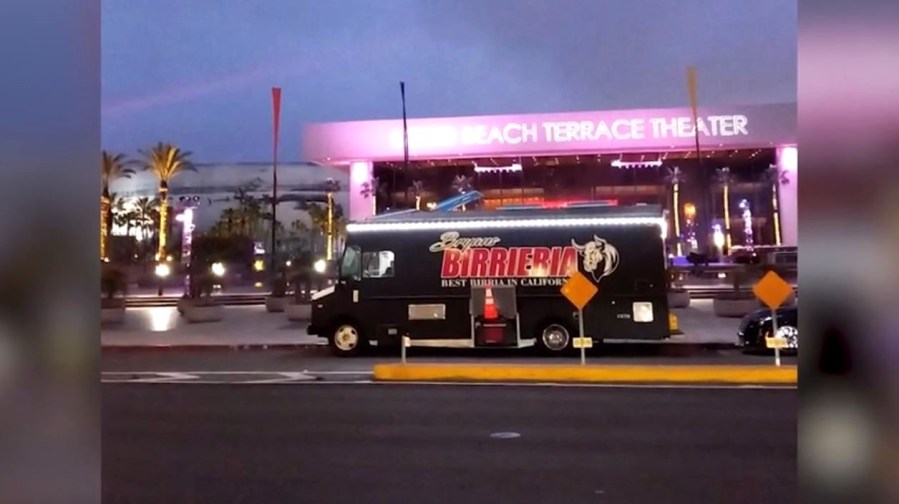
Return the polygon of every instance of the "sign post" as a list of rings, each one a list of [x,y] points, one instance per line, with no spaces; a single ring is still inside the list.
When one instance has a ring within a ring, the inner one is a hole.
[[[403,336],[401,344],[401,363],[406,365],[406,359],[407,349],[411,344],[411,338],[407,336]]]
[[[771,311],[772,328],[770,336],[766,336],[766,346],[775,350],[775,366],[781,366],[780,350],[788,347],[788,341],[783,337],[778,335],[777,310],[789,297],[793,292],[792,286],[776,273],[770,270],[763,278],[753,286],[753,292]]]
[[[585,326],[584,322],[583,309],[592,299],[598,293],[598,288],[584,275],[577,270],[565,283],[561,288],[561,292],[566,299],[577,309],[579,332],[578,337],[574,339],[573,346],[580,349],[580,355],[581,365],[586,365],[586,348],[592,348],[592,338],[585,337]]]

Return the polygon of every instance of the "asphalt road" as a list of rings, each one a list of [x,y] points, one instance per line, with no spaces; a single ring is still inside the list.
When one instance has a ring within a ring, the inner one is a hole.
[[[170,349],[148,350],[120,350],[104,351],[102,358],[102,372],[109,373],[140,372],[244,371],[299,372],[304,371],[319,372],[330,378],[368,375],[375,363],[400,361],[394,351],[355,358],[339,358],[331,356],[326,347],[291,350],[184,350]],[[709,349],[698,346],[678,344],[674,345],[614,344],[589,352],[589,363],[667,365],[678,364],[773,364],[773,356],[745,355],[736,350]],[[409,362],[465,362],[578,364],[580,359],[576,354],[566,358],[546,358],[534,352],[522,351],[486,351],[431,349],[409,349]],[[784,364],[795,364],[796,358],[784,357]]]
[[[620,388],[512,386],[359,385],[318,382],[295,386],[103,384],[103,502],[252,503],[516,503],[775,503],[796,501],[796,390]],[[494,433],[518,433],[510,439],[492,439]]]

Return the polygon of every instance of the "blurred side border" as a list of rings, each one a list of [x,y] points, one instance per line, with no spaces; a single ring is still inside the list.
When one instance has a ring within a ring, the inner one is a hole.
[[[0,23],[0,69],[0,199],[3,210],[0,217],[0,465],[0,502],[99,502],[101,488],[98,367],[99,359],[99,271],[97,234],[100,134],[100,0],[11,0],[4,3]]]
[[[894,255],[899,246],[899,173],[895,168],[899,133],[899,34],[899,6],[895,2],[806,0],[799,3],[799,140],[800,272],[804,294],[800,318],[805,350],[800,358],[799,471],[802,502],[899,502],[899,442],[897,430],[899,339],[894,336],[899,319],[895,307],[899,286],[899,268]]]

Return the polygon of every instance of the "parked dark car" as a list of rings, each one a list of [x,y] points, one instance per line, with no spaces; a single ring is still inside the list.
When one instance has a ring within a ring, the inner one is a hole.
[[[772,314],[770,309],[761,309],[746,316],[742,319],[738,331],[739,342],[744,352],[748,353],[769,351],[764,339],[771,336],[772,328]],[[798,353],[799,340],[798,321],[798,306],[794,305],[777,309],[777,318],[778,334],[788,340],[789,348],[781,350],[785,353]]]

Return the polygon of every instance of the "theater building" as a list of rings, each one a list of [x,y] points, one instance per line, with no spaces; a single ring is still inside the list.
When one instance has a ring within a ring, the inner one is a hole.
[[[349,217],[355,221],[386,210],[421,207],[467,190],[477,190],[485,196],[480,204],[487,208],[515,205],[557,206],[585,202],[627,205],[643,203],[664,205],[669,211],[669,237],[682,253],[708,242],[716,229],[733,245],[797,245],[797,174],[796,103],[699,108],[695,125],[690,108],[575,112],[543,114],[409,119],[405,143],[402,119],[309,124],[302,130],[303,157],[317,163],[347,169]],[[407,144],[409,163],[406,167],[404,151]]]

